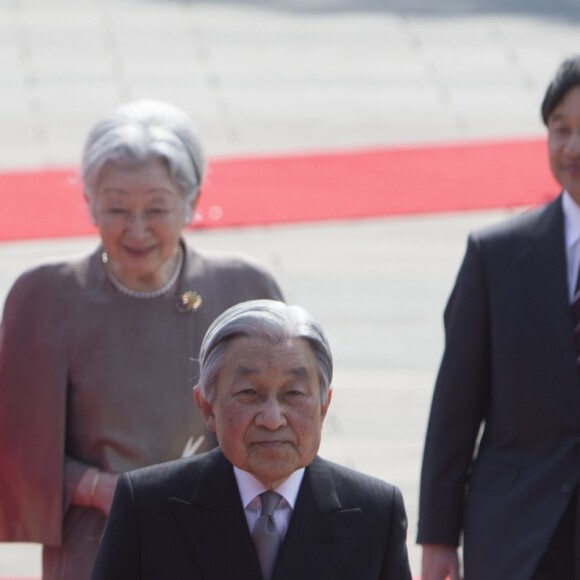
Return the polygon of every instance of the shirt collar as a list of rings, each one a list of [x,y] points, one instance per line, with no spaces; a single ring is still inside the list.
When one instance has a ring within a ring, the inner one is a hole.
[[[575,202],[567,191],[564,191],[562,197],[562,207],[564,216],[566,247],[569,251],[573,246],[579,242],[580,238],[580,206]]]
[[[244,509],[260,494],[267,490],[264,485],[248,472],[234,466],[233,468]],[[297,497],[304,474],[305,468],[300,468],[292,473],[281,485],[273,489],[283,497],[291,508],[294,509]]]

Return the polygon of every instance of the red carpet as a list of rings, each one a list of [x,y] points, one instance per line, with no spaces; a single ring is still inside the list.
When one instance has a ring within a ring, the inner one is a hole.
[[[255,157],[213,160],[199,206],[198,227],[220,227],[320,220],[336,220],[377,216],[499,208],[538,204],[558,193],[559,188],[549,172],[544,139],[517,140],[433,146],[373,149],[357,151],[288,156]],[[0,173],[0,240],[8,240],[82,235],[94,232],[87,215],[79,184],[72,169],[48,169],[40,171]]]

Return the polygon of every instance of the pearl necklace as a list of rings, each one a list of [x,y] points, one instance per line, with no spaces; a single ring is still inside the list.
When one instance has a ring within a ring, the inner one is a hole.
[[[147,299],[159,297],[169,291],[176,283],[182,269],[184,258],[184,251],[180,244],[177,266],[175,270],[168,282],[162,287],[156,290],[150,291],[138,291],[128,288],[119,281],[113,274],[108,265],[109,260],[108,253],[104,249],[101,256],[108,278],[118,291],[126,295],[134,298]]]

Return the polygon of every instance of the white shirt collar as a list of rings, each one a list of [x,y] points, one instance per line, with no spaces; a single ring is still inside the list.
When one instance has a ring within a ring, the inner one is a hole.
[[[234,466],[233,468],[244,509],[260,494],[267,490],[264,485],[248,472]],[[301,468],[292,473],[283,483],[274,490],[281,495],[293,511],[303,477],[305,469]]]
[[[578,243],[580,239],[580,207],[573,199],[567,191],[564,191],[562,197],[562,206],[564,217],[566,248],[568,251]]]

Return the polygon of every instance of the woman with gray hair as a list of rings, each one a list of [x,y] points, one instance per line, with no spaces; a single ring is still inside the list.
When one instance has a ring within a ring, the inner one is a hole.
[[[187,114],[170,104],[154,101],[136,101],[118,108],[94,126],[86,142],[82,165],[83,187],[89,210],[100,236],[100,245],[90,256],[42,265],[23,274],[15,283],[6,300],[0,335],[0,540],[43,543],[43,580],[88,580],[119,473],[207,449],[215,445],[191,399],[191,388],[198,376],[197,358],[204,333],[216,316],[238,302],[256,298],[283,299],[273,275],[245,255],[201,252],[190,247],[181,234],[192,218],[206,169],[202,146]]]

